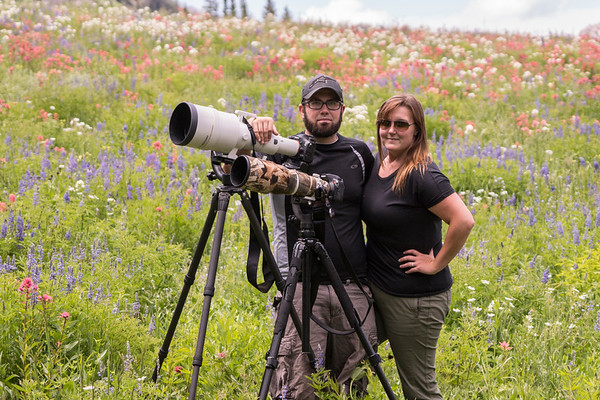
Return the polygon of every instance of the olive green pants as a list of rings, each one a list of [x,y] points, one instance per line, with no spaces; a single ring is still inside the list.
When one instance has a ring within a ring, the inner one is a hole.
[[[401,297],[390,295],[372,283],[371,287],[375,301],[379,341],[387,338],[390,344],[401,381],[404,397],[409,400],[422,399],[442,399],[436,380],[435,360],[437,344],[442,326],[449,311],[451,300],[451,290],[436,295],[423,297]]]

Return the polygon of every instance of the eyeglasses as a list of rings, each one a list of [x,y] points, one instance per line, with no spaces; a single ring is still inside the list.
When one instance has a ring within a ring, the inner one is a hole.
[[[382,119],[383,120],[378,120],[378,125],[383,128],[386,129],[390,129],[393,123],[394,128],[398,131],[406,131],[410,126],[416,124],[414,123],[410,123],[407,121],[403,120],[399,120],[393,121]]]
[[[318,110],[322,109],[323,105],[327,105],[325,106],[330,110],[337,110],[341,108],[342,104],[340,101],[331,99],[325,102],[324,102],[320,100],[311,100],[303,102],[301,103],[304,105],[313,110]]]

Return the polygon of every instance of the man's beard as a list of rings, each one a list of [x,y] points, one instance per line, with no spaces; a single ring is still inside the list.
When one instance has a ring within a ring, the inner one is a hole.
[[[333,124],[328,127],[319,127],[319,125],[308,120],[306,113],[305,111],[303,114],[303,121],[305,125],[306,130],[315,137],[324,138],[330,137],[337,133],[341,125],[342,121],[342,115],[337,122],[333,121]]]

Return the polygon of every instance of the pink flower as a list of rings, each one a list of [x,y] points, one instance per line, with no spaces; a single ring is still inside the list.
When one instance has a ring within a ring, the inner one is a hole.
[[[163,208],[161,206],[157,206],[159,207],[156,207],[155,211],[160,212],[164,211],[163,210]]]
[[[12,192],[9,196],[9,200],[12,204],[13,203],[16,201],[16,195],[13,193]]]
[[[509,343],[505,341],[501,341],[503,342],[499,342],[499,346],[502,350],[507,351],[508,351],[514,348],[510,346],[509,347]]]
[[[159,141],[154,141],[152,145],[155,150],[161,150],[163,148],[163,144]]]
[[[6,211],[8,207],[7,207],[6,203],[2,202],[0,202],[0,212],[2,212]]]
[[[183,367],[181,366],[177,366],[174,368],[174,372],[178,374],[181,374],[183,371]]]
[[[217,358],[222,359],[226,358],[226,353],[224,352],[220,352],[216,354]]]
[[[33,290],[37,290],[38,287],[33,282],[31,278],[27,277],[28,278],[24,278],[19,287],[19,292],[23,292],[24,291],[28,292],[32,289]]]
[[[43,302],[46,303],[53,301],[51,296],[47,294],[42,294],[44,295],[38,296],[38,300]]]
[[[67,312],[62,312],[59,316],[59,318],[63,318],[65,320],[69,318],[70,316],[71,315]]]

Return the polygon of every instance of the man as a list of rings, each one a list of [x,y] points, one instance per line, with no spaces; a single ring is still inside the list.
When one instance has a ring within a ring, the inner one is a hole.
[[[328,253],[363,324],[361,328],[374,346],[377,340],[374,313],[367,299],[371,294],[366,284],[366,255],[360,211],[363,188],[374,162],[372,153],[362,141],[345,137],[338,132],[345,109],[342,90],[338,82],[332,77],[320,74],[310,79],[302,89],[302,100],[299,108],[305,127],[303,134],[312,136],[316,143],[313,161],[308,166],[308,174],[332,174],[340,177],[344,184],[343,201],[331,203],[335,215],[332,220],[327,216],[322,219],[324,238],[320,238]],[[272,398],[299,399],[314,399],[314,393],[309,376],[315,372],[315,366],[309,364],[307,355],[302,353],[302,342],[292,322],[289,318],[278,356],[278,365],[271,383],[270,392]],[[345,335],[334,335],[311,321],[310,332],[310,343],[316,358],[318,366],[330,371],[335,380],[348,391],[351,383],[351,374],[365,357],[366,353],[356,333]],[[275,255],[284,278],[288,272],[288,261],[298,236],[298,222],[289,217],[293,214],[289,196],[272,195]],[[350,325],[326,274],[322,275],[312,313],[331,328],[338,330],[350,330]],[[271,118],[259,117],[250,121],[259,142],[267,142],[272,134],[278,134]],[[302,283],[298,283],[295,294],[294,306],[301,315]],[[366,377],[359,382],[352,383],[355,390],[366,392]],[[357,277],[364,283],[360,286],[354,282],[349,267],[353,269]],[[277,153],[274,160],[281,163],[286,159]],[[313,269],[322,270],[316,260]],[[335,240],[334,229],[341,243]]]

